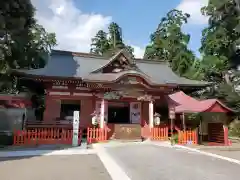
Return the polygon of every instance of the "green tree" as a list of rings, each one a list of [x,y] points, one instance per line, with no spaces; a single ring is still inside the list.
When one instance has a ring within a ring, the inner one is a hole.
[[[189,67],[191,67],[194,61],[195,57],[192,51],[191,52],[187,47],[190,39],[190,35],[183,33],[181,29],[182,27],[187,21],[190,16],[189,14],[185,14],[178,10],[175,9],[168,12],[166,16],[161,21],[157,29],[150,37],[150,44],[146,48],[144,58],[148,59],[159,60],[164,60],[169,62],[173,70],[180,75],[184,75],[187,71]]]
[[[224,102],[230,107],[239,110],[240,106],[240,99],[239,92],[236,91],[236,83],[238,82],[233,79],[238,79],[238,74],[234,70],[239,63],[239,39],[240,35],[239,30],[240,24],[239,17],[240,17],[238,5],[237,5],[235,0],[209,0],[208,5],[202,8],[202,14],[209,17],[209,22],[208,27],[205,28],[202,33],[202,36],[200,52],[202,53],[202,59],[200,67],[203,73],[203,79],[209,81],[214,82],[214,86],[202,92],[201,97],[211,97],[218,98]]]
[[[92,38],[92,40],[90,52],[96,54],[100,55],[111,56],[117,52],[122,49],[124,49],[130,53],[132,57],[134,57],[133,52],[134,54],[134,50],[131,46],[127,45],[123,42],[122,35],[122,30],[120,26],[117,23],[113,22],[109,24],[108,31],[109,29],[108,33],[107,33],[102,30],[98,31],[98,32],[94,38]]]
[[[92,38],[92,42],[90,52],[94,54],[103,55],[107,53],[108,51],[109,53],[110,48],[110,44],[107,37],[107,33],[102,30],[99,30],[94,38]]]
[[[0,64],[1,78],[1,85],[11,84],[9,82],[15,82],[10,75],[10,70],[20,68],[36,68],[43,67],[52,47],[56,45],[56,39],[54,33],[47,33],[43,27],[37,24],[34,18],[35,9],[32,4],[30,0],[10,0],[8,1],[1,1],[0,6],[0,56],[1,60]]]
[[[122,35],[122,30],[118,24],[114,22],[112,22],[109,26],[109,41],[111,48],[116,49],[123,49],[125,46],[123,42]]]
[[[0,9],[0,34],[1,44],[0,48],[1,58],[1,70],[2,72],[6,71],[9,67],[15,67],[15,66],[17,59],[13,58],[11,58],[15,49],[19,49],[24,52],[24,47],[29,41],[29,36],[28,36],[30,28],[35,24],[35,19],[33,18],[34,14],[34,8],[31,3],[30,0],[23,0],[20,4],[20,1],[12,0],[9,1],[5,1],[1,2]]]
[[[218,76],[223,75],[222,73],[230,68],[235,64],[238,64],[238,62],[234,62],[234,58],[237,54],[237,49],[238,41],[240,34],[238,30],[239,25],[239,17],[237,8],[235,1],[231,0],[224,0],[220,1],[214,0],[209,0],[208,5],[202,8],[203,15],[209,16],[209,25],[204,29],[202,33],[203,35],[201,40],[202,44],[200,51],[203,56],[203,61],[205,61],[205,64],[211,63],[214,58],[214,64],[216,64],[216,67],[210,69],[215,73],[212,74]]]

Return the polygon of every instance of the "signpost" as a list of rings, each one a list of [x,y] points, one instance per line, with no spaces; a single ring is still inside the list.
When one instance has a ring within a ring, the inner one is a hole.
[[[79,111],[74,111],[73,118],[73,131],[72,146],[76,147],[77,145],[78,147],[78,140],[79,126],[79,119],[80,121],[79,116]]]
[[[170,107],[172,108],[169,108],[169,117],[171,121],[171,145],[173,145],[173,126],[174,122],[173,122],[175,118],[175,111],[174,107]]]

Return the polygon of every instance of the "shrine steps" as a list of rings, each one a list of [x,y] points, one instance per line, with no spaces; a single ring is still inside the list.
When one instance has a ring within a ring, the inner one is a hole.
[[[109,127],[111,131],[112,132],[110,137],[108,138],[112,140],[129,141],[140,141],[142,140],[141,133],[141,125],[139,124],[111,124]]]

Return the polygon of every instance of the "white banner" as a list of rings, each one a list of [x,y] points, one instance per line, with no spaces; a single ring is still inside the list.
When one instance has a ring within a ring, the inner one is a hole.
[[[79,111],[74,111],[73,118],[73,135],[72,142],[72,146],[78,146],[78,140],[79,126],[79,122],[80,120],[79,115]]]
[[[105,100],[104,103],[104,115],[105,117],[104,118],[107,123],[108,117],[108,101]],[[96,101],[96,105],[95,109],[96,113],[100,114],[101,110],[101,101]]]
[[[141,122],[141,102],[131,102],[130,105],[130,117],[131,123],[136,124],[140,124]]]

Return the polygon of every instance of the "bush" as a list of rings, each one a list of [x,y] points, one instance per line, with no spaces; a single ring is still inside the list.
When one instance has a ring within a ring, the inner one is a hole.
[[[13,143],[13,135],[11,134],[5,133],[1,133],[0,131],[0,146],[6,146],[14,144]]]
[[[178,133],[174,134],[173,135],[171,141],[173,144],[178,144]]]
[[[230,123],[229,128],[229,135],[233,137],[240,137],[240,121],[238,120],[234,120],[234,121]]]

